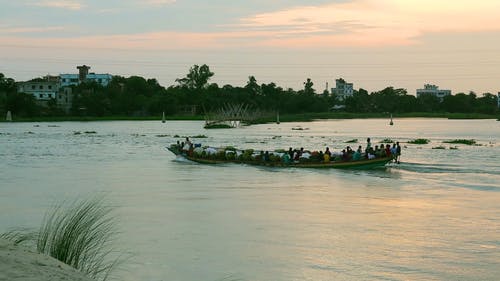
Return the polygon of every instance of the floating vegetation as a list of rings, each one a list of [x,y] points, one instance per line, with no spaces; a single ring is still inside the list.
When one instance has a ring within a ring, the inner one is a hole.
[[[358,139],[352,139],[345,142],[346,143],[358,143]]]
[[[161,134],[160,135],[156,135],[156,137],[168,137],[171,135]]]
[[[75,135],[79,135],[82,133],[79,131],[74,131],[73,134]]]
[[[174,134],[174,138],[180,138],[180,136],[176,134],[175,136]]]
[[[416,139],[408,141],[409,144],[427,144],[431,141],[430,140],[426,139],[419,138],[421,139]]]
[[[97,134],[97,132],[95,131],[86,131],[83,133],[88,134]]]
[[[458,150],[458,148],[456,145],[455,147],[451,147],[448,149],[453,150]]]
[[[309,128],[296,127],[291,129],[292,130],[296,130],[300,131],[305,130],[309,130]]]
[[[273,136],[272,139],[282,138],[281,137],[281,136]]]
[[[40,125],[33,125],[33,127],[40,127]]]
[[[476,144],[476,141],[473,139],[456,139],[454,140],[444,141],[444,143],[457,144],[474,145]]]
[[[191,136],[191,138],[208,138],[208,136],[204,135],[194,135],[196,136]]]
[[[49,125],[46,127],[59,127],[61,126],[55,125]]]
[[[443,146],[438,146],[436,147],[431,148],[434,149],[441,149],[442,150],[447,148]]]
[[[226,129],[235,128],[232,125],[221,123],[208,123],[203,127],[206,129]]]
[[[394,141],[393,140],[389,138],[386,138],[382,140],[378,143],[394,143]]]
[[[25,133],[29,134],[35,134],[35,133],[31,131],[29,131]]]

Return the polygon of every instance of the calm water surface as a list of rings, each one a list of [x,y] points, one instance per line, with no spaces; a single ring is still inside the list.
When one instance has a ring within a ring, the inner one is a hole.
[[[15,227],[38,227],[43,214],[54,202],[103,192],[117,208],[121,233],[118,247],[133,255],[119,274],[121,280],[404,280],[500,280],[500,122],[489,120],[395,119],[395,126],[388,126],[388,120],[370,119],[260,125],[228,130],[204,130],[202,122],[70,122],[48,123],[0,123],[0,232]],[[375,143],[387,138],[403,142],[418,138],[431,139],[428,145],[403,144],[402,163],[385,169],[366,171],[262,168],[240,165],[211,166],[194,164],[177,159],[164,148],[179,139],[174,136],[207,135],[194,141],[216,146],[230,145],[242,148],[268,149],[293,147],[320,150],[328,146],[334,150],[343,149],[349,139],[357,139],[363,147],[367,136]],[[478,146],[452,145],[442,142],[455,139],[476,139]],[[443,145],[443,150],[431,149]]]

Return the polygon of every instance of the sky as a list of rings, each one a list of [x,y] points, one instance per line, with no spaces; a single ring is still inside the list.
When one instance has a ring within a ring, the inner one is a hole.
[[[135,75],[156,79],[165,87],[175,84],[175,79],[185,77],[191,66],[207,64],[215,74],[210,81],[222,85],[244,86],[251,75],[260,83],[274,82],[280,87],[300,90],[307,78],[311,78],[318,93],[334,86],[335,79],[341,77],[354,84],[354,89],[363,88],[371,92],[390,86],[407,89],[411,95],[428,83],[456,92],[500,93],[500,0],[494,0],[287,0],[215,0],[209,1],[187,0],[0,0],[0,72],[19,81],[50,74],[77,73],[76,65],[91,65],[91,72],[127,76]]]

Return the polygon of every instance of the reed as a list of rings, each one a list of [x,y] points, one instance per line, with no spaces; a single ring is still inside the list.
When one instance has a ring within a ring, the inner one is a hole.
[[[71,266],[96,280],[106,280],[113,269],[122,261],[121,257],[116,257],[112,244],[117,233],[116,228],[116,219],[112,215],[113,208],[104,204],[104,198],[96,198],[77,200],[68,204],[64,202],[56,205],[46,213],[40,229],[34,232],[30,232],[26,230],[15,230],[2,234],[1,237],[11,240],[16,244],[33,242],[38,252],[52,257]]]

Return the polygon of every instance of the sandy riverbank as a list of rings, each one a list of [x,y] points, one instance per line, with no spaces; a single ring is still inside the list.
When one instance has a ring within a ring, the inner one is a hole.
[[[35,251],[22,246],[16,246],[9,241],[0,239],[0,280],[17,281],[50,281],[48,280],[55,281],[69,280],[76,281],[89,281],[93,280],[73,268],[57,260],[47,256],[36,253]]]

